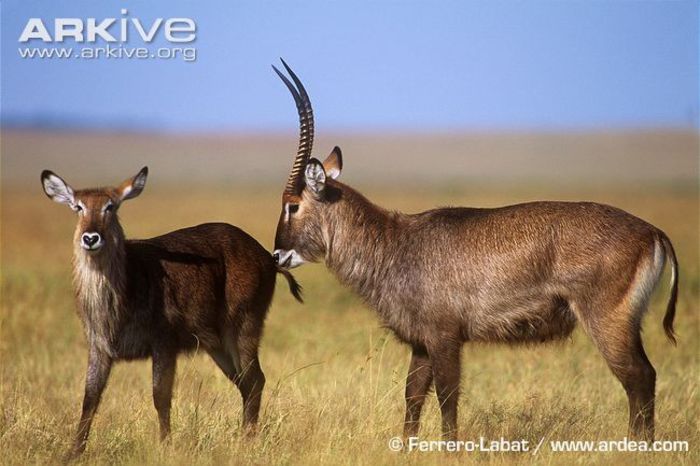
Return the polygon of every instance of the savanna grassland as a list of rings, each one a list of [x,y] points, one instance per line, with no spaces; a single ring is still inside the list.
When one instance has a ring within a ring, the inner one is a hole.
[[[353,178],[351,155],[346,152],[345,180],[360,187],[369,198],[388,208],[413,212],[441,205],[495,206],[535,199],[587,199],[619,206],[667,231],[676,248],[681,268],[680,294],[676,322],[679,343],[676,348],[665,339],[660,322],[668,295],[668,271],[645,319],[644,340],[648,354],[657,371],[657,439],[689,441],[689,453],[553,453],[547,444],[551,440],[615,440],[627,434],[627,402],[625,393],[581,329],[565,342],[540,346],[508,348],[489,345],[466,345],[463,351],[463,383],[459,417],[460,439],[527,439],[533,445],[546,439],[536,457],[528,453],[393,453],[386,443],[402,431],[404,383],[410,352],[382,328],[374,313],[335,281],[322,264],[308,265],[294,271],[304,288],[306,304],[295,303],[281,278],[267,322],[260,358],[267,378],[259,435],[250,439],[241,431],[241,396],[207,356],[200,353],[179,358],[172,418],[174,435],[166,445],[157,442],[157,416],[151,400],[150,361],[119,363],[113,371],[81,462],[88,464],[396,464],[450,464],[478,462],[488,464],[700,464],[700,408],[698,404],[700,315],[698,305],[700,274],[698,259],[698,194],[692,172],[689,183],[629,180],[621,187],[600,179],[592,183],[542,182],[439,182],[417,185],[377,184]],[[87,356],[85,339],[74,310],[70,260],[74,214],[66,207],[50,202],[41,191],[38,172],[26,176],[27,182],[9,182],[5,170],[2,201],[2,313],[0,317],[0,464],[41,464],[58,462],[68,449],[79,415]],[[151,176],[143,196],[123,205],[120,215],[128,237],[146,237],[206,221],[228,221],[246,230],[271,249],[287,159],[275,179],[256,184],[255,179],[235,183],[173,182],[173,178],[159,178],[158,164],[151,163]],[[438,403],[433,393],[425,406],[421,438],[439,439],[440,425]],[[117,168],[100,174],[96,183],[117,182],[141,168],[112,162]],[[56,171],[72,182],[71,172],[81,169],[58,161]],[[17,160],[10,170],[20,170]]]

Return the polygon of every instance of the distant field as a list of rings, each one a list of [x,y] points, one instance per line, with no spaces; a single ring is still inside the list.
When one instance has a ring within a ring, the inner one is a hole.
[[[653,182],[694,183],[698,175],[698,134],[691,131],[543,133],[498,133],[392,134],[370,133],[328,134],[321,126],[317,131],[314,155],[323,159],[336,144],[343,150],[346,166],[344,177],[355,182],[423,185],[514,182],[578,183],[590,186],[591,182],[624,183]],[[147,163],[151,167],[158,182],[237,184],[282,184],[296,149],[297,134],[237,134],[204,135],[43,133],[14,130],[2,132],[3,184],[35,181],[41,169],[50,168],[60,173],[70,171],[76,180],[106,184],[122,172],[136,170]]]
[[[375,315],[332,278],[321,264],[302,267],[295,274],[305,289],[306,305],[295,303],[280,280],[260,353],[268,383],[264,394],[261,433],[250,440],[240,431],[241,397],[205,354],[180,358],[173,410],[173,438],[168,445],[157,444],[157,417],[151,401],[150,362],[122,363],[112,374],[83,459],[84,464],[234,464],[239,462],[297,464],[459,464],[476,460],[488,464],[683,464],[700,464],[699,349],[700,334],[699,205],[697,194],[697,137],[657,135],[631,145],[612,162],[601,154],[619,144],[600,142],[600,151],[583,160],[578,146],[569,164],[554,155],[516,164],[516,139],[507,139],[513,153],[485,161],[446,148],[467,143],[436,137],[436,144],[399,142],[413,155],[405,161],[376,148],[392,146],[389,138],[375,144],[349,140],[343,179],[362,186],[367,197],[388,208],[415,212],[438,205],[492,206],[536,199],[587,199],[616,205],[657,225],[671,236],[681,262],[680,298],[676,322],[680,344],[675,348],[664,339],[661,322],[669,288],[665,278],[645,320],[644,339],[649,356],[657,371],[657,438],[689,441],[690,453],[554,453],[544,446],[536,458],[520,453],[391,453],[386,443],[402,431],[403,390],[410,352],[381,327]],[[144,195],[122,207],[122,222],[129,237],[146,237],[200,222],[220,220],[239,225],[270,249],[280,206],[279,196],[295,145],[294,135],[238,146],[237,139],[177,140],[131,136],[53,136],[27,133],[3,136],[2,255],[2,311],[0,319],[0,464],[56,463],[68,448],[80,411],[87,348],[74,308],[70,274],[71,239],[75,220],[70,210],[46,199],[38,183],[40,169],[49,166],[77,185],[115,183],[148,163],[153,171]],[[558,344],[510,349],[498,346],[466,345],[463,354],[463,393],[460,404],[459,425],[461,439],[526,439],[530,441],[621,439],[626,433],[627,397],[587,337],[578,329],[570,341]],[[425,408],[421,437],[439,439],[439,411],[434,394]],[[432,175],[423,183],[411,183],[411,173],[424,170]],[[566,152],[574,136],[560,136],[561,152]],[[418,157],[417,150],[438,147],[429,158]],[[323,152],[337,142],[322,140]],[[535,154],[535,148],[527,146],[521,154]],[[486,157],[488,147],[472,151]],[[499,166],[510,170],[499,178]],[[619,176],[623,186],[610,183]],[[233,163],[226,153],[236,152]]]

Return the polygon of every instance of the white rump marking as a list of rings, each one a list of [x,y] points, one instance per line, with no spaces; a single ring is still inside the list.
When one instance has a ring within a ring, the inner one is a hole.
[[[638,268],[632,285],[630,291],[630,296],[631,304],[636,308],[641,310],[645,309],[652,294],[660,279],[665,263],[666,258],[664,249],[662,244],[655,240],[653,257],[649,259],[645,258]]]

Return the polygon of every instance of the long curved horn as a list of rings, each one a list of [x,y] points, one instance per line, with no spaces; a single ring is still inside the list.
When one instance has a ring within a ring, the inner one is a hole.
[[[299,79],[283,59],[280,59],[283,65],[293,80],[294,84],[272,64],[273,69],[286,85],[293,97],[299,114],[300,131],[298,151],[284,191],[286,193],[299,195],[303,187],[301,176],[311,155],[313,145],[314,133],[314,124],[313,113],[311,103],[307,93],[303,85]]]

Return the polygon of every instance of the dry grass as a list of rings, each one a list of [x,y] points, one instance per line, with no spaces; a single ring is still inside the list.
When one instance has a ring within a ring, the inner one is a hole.
[[[150,363],[144,362],[122,363],[113,371],[82,462],[93,464],[209,464],[232,463],[331,464],[436,464],[475,461],[492,464],[532,463],[700,464],[698,389],[698,202],[695,190],[657,189],[595,190],[484,187],[465,189],[446,187],[407,194],[407,190],[367,191],[369,196],[385,206],[412,211],[444,204],[495,205],[535,198],[586,198],[618,205],[658,225],[670,235],[677,248],[682,270],[681,293],[676,322],[680,344],[676,349],[665,340],[661,327],[662,308],[668,293],[665,280],[646,319],[645,344],[658,373],[657,438],[688,440],[690,453],[553,453],[544,446],[536,458],[526,454],[470,453],[391,453],[386,442],[402,430],[403,386],[410,352],[380,327],[376,317],[318,265],[303,267],[296,274],[305,287],[306,305],[295,304],[280,281],[260,353],[268,383],[264,396],[261,433],[255,439],[242,436],[240,395],[204,354],[180,358],[174,403],[172,440],[164,446],[157,443],[157,422],[150,395]],[[55,463],[67,449],[79,415],[87,349],[73,306],[69,266],[73,217],[68,209],[47,201],[36,184],[4,192],[2,219],[2,309],[0,333],[0,462],[8,464]],[[627,404],[625,394],[585,335],[577,331],[571,341],[556,345],[510,349],[496,346],[466,346],[463,355],[463,386],[459,422],[462,438],[555,439],[620,439],[626,432]],[[279,207],[277,189],[215,190],[195,186],[186,190],[159,186],[156,171],[144,196],[123,207],[123,221],[128,235],[143,237],[203,221],[224,220],[241,226],[270,247]],[[434,439],[440,434],[437,401],[433,395],[425,410],[421,436]]]

